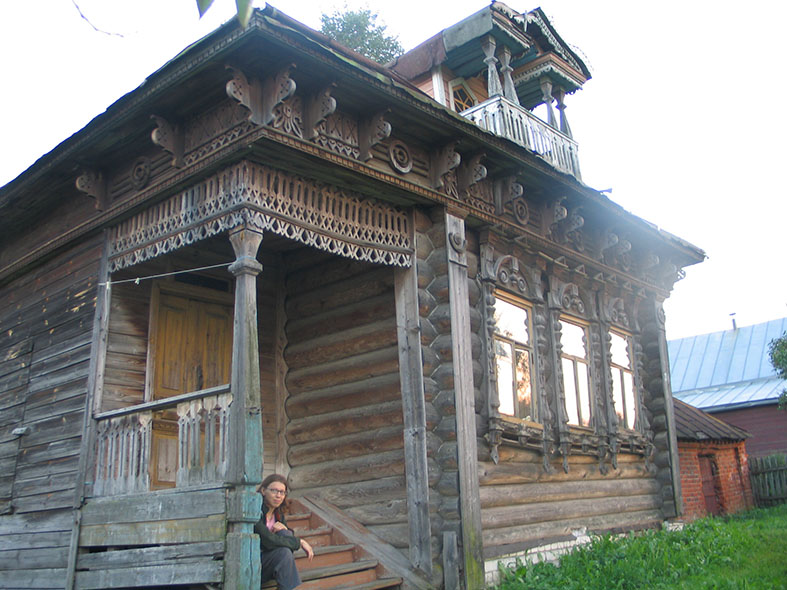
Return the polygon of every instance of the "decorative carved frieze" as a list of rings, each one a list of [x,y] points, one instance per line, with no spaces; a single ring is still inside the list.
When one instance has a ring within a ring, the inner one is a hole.
[[[411,230],[408,214],[398,208],[350,194],[327,185],[247,162],[241,162],[152,207],[112,228],[110,242],[110,272],[136,264],[244,224],[262,231],[268,231],[328,252],[354,259],[396,266],[410,266],[413,254]]]
[[[551,206],[552,219],[548,227],[548,237],[559,244],[567,245],[579,252],[584,252],[584,242],[582,231],[585,222],[584,218],[580,213],[581,207],[574,207],[570,210],[562,204],[565,199],[560,199]]]
[[[337,104],[335,98],[331,96],[332,89],[336,87],[336,83],[331,83],[330,85],[313,95],[307,100],[306,107],[303,114],[304,124],[304,130],[303,137],[306,139],[316,139],[319,135],[318,125],[335,112]]]
[[[171,163],[174,168],[181,168],[184,164],[184,134],[180,125],[170,123],[162,117],[155,115],[150,116],[157,123],[157,128],[152,131],[151,136],[152,142],[172,155]]]
[[[371,151],[373,147],[390,136],[392,129],[391,124],[383,119],[388,111],[387,109],[359,122],[359,159],[362,161],[367,161],[373,157]]]
[[[626,301],[621,297],[614,297],[602,292],[600,310],[601,318],[604,322],[616,325],[628,329],[632,328],[629,314],[626,309]]]
[[[630,271],[632,263],[631,256],[632,245],[630,241],[624,238],[619,237],[617,233],[609,232],[607,235],[606,243],[602,249],[602,261],[607,265],[619,268],[625,271]]]
[[[274,116],[271,122],[271,126],[295,137],[304,138],[304,117],[301,98],[297,96],[293,96],[274,106]]]
[[[94,199],[96,209],[102,211],[109,207],[106,177],[101,171],[93,170],[85,170],[76,180],[75,185],[78,190],[83,193]]]
[[[459,166],[461,159],[460,154],[455,151],[458,141],[453,141],[432,152],[430,162],[430,181],[432,188],[438,190],[444,187],[445,183],[445,175],[450,171]]]
[[[359,159],[360,155],[359,144],[359,126],[356,120],[341,113],[334,113],[322,121],[317,124],[319,134],[315,141],[315,143],[329,150],[344,156]]]
[[[517,182],[515,176],[508,176],[501,178],[495,179],[493,185],[495,208],[495,213],[498,217],[503,215],[507,206],[511,203],[514,217],[520,225],[526,225],[529,219],[529,210],[524,196],[524,189],[523,185]]]

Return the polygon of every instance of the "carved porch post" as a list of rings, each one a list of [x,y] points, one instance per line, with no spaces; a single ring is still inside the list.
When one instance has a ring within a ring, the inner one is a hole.
[[[485,55],[484,61],[487,65],[487,88],[489,97],[500,96],[503,92],[497,70],[497,58],[495,57],[496,41],[490,34],[482,40],[482,49]]]
[[[565,112],[566,106],[564,101],[566,94],[564,88],[558,87],[553,91],[553,95],[556,101],[556,107],[559,112],[559,130],[564,134],[570,138],[574,138],[573,137]]]
[[[260,587],[261,574],[259,554],[260,549],[259,538],[253,531],[254,524],[261,516],[261,497],[254,488],[261,482],[262,466],[262,435],[256,290],[256,278],[263,266],[255,259],[262,237],[262,233],[242,225],[229,235],[237,260],[228,268],[236,278],[231,379],[232,403],[230,409],[230,428],[228,481],[231,485],[227,501],[228,527],[225,560],[225,588],[256,590]]]
[[[513,69],[510,64],[511,58],[512,57],[511,50],[506,46],[504,46],[499,53],[501,66],[501,71],[503,78],[503,93],[504,97],[515,104],[520,105],[514,82],[512,76]]]
[[[477,456],[477,440],[471,342],[470,314],[465,229],[464,219],[448,211],[445,215],[446,246],[448,263],[449,297],[457,441],[462,547],[462,559],[464,566],[464,586],[467,590],[484,588],[484,569],[482,531]]]
[[[552,105],[553,98],[552,93],[553,88],[552,83],[548,78],[545,77],[540,79],[540,87],[542,91],[542,98],[547,110],[547,124],[555,129],[559,129]]]

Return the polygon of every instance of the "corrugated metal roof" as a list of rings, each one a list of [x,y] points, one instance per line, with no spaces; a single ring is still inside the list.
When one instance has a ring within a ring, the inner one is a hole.
[[[672,389],[675,397],[702,409],[719,409],[772,403],[787,386],[787,381],[780,379],[768,358],[768,343],[787,331],[787,317],[755,325],[668,341],[668,347],[670,360]]]
[[[749,433],[710,415],[697,408],[678,400],[674,399],[674,409],[677,433],[677,438],[683,440],[743,440],[748,437]]]

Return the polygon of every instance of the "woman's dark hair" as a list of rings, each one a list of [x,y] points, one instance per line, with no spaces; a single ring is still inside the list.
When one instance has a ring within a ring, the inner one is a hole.
[[[275,482],[284,484],[287,494],[289,493],[289,485],[286,477],[285,476],[275,473],[266,477],[259,486],[258,488],[260,492],[271,484]],[[289,511],[289,497],[287,495],[281,505],[276,509],[274,511],[274,515],[277,521],[281,520],[283,515]]]

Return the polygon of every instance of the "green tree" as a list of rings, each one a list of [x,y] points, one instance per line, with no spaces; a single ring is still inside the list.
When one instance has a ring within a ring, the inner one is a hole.
[[[248,23],[251,17],[253,10],[253,0],[236,0],[237,17],[242,26],[245,27]],[[214,0],[196,0],[196,3],[201,18],[213,3]]]
[[[782,336],[773,340],[769,344],[769,357],[770,361],[776,370],[778,376],[783,379],[787,379],[787,331]],[[779,408],[783,410],[787,410],[787,388],[781,392],[779,400]]]
[[[376,62],[385,64],[404,53],[404,49],[396,36],[390,36],[386,34],[387,25],[376,24],[378,14],[367,8],[361,8],[357,10],[350,10],[345,6],[344,10],[321,15],[321,32],[345,46],[350,48]]]

